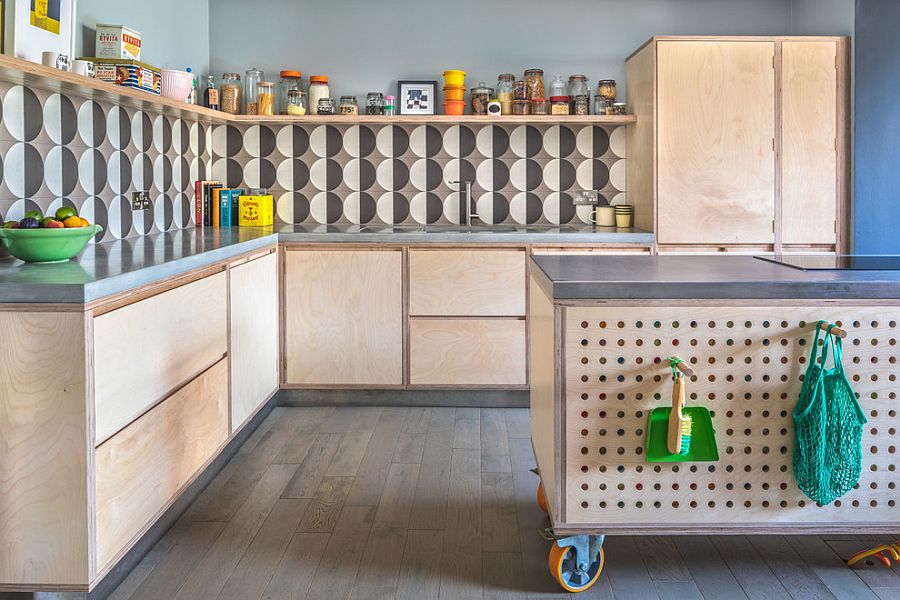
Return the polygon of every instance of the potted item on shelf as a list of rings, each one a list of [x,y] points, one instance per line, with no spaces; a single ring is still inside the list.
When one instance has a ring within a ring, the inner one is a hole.
[[[113,84],[144,91],[157,95],[161,95],[162,85],[162,73],[158,68],[135,60],[95,58],[84,58],[95,63],[95,78]],[[190,92],[193,78],[190,74],[187,78],[188,83],[186,92],[180,99],[185,100]]]
[[[399,115],[435,115],[435,108],[437,81],[398,81],[398,87],[399,109]]]

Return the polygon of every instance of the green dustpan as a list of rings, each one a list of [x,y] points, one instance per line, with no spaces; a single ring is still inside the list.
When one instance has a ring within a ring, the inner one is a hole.
[[[651,462],[702,462],[717,461],[719,457],[715,440],[715,434],[710,413],[706,407],[692,406],[683,408],[682,414],[692,418],[692,427],[690,451],[687,455],[676,455],[669,452],[667,444],[667,432],[669,415],[672,407],[659,407],[652,410],[649,416],[646,439],[646,461]]]

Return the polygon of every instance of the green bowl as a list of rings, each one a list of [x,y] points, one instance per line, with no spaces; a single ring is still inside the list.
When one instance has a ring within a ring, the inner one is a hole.
[[[86,246],[90,239],[104,229],[99,225],[95,224],[87,227],[51,229],[47,228],[29,229],[0,229],[0,241],[14,257],[29,263],[55,263],[67,261],[82,251]]]

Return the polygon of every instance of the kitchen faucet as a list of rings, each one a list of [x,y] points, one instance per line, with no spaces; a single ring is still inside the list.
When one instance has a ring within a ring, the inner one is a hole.
[[[471,219],[474,218],[482,219],[479,215],[472,211],[471,203],[472,199],[472,187],[473,181],[469,180],[457,180],[453,181],[448,181],[448,185],[459,185],[464,184],[466,188],[459,190],[461,196],[459,206],[460,224],[462,224],[464,218],[466,226],[471,228]]]

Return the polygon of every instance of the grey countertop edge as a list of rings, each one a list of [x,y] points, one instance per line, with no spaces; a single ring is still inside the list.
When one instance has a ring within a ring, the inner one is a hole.
[[[558,282],[552,285],[542,272],[537,277],[542,289],[555,301],[632,300],[695,300],[699,302],[710,300],[799,300],[821,301],[858,300],[889,300],[900,299],[900,286],[895,283],[835,282],[793,283],[757,282],[751,281],[724,283],[692,282],[643,283],[623,282]]]
[[[278,239],[276,233],[253,239],[241,241],[227,246],[203,251],[199,253],[114,276],[84,285],[83,302],[93,302],[127,290],[158,282],[225,260],[277,243]]]

